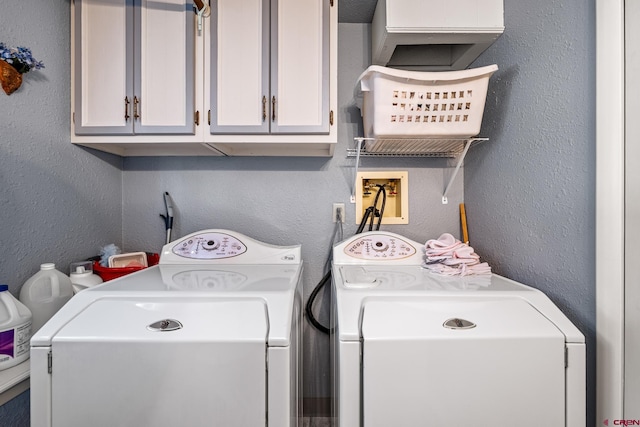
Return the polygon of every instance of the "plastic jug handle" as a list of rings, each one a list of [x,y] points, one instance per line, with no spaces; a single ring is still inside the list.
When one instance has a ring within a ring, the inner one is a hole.
[[[19,317],[19,314],[18,309],[12,297],[3,297],[2,299],[8,311],[11,318]]]
[[[52,289],[51,287],[52,297],[56,298],[60,296],[60,286],[59,277],[55,274],[51,276],[51,281]]]

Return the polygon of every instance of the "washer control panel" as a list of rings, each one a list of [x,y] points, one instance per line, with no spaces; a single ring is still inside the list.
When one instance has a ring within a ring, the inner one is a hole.
[[[214,232],[209,232],[187,237],[173,246],[172,252],[177,255],[185,258],[209,260],[214,259],[223,259],[237,256],[246,252],[247,248],[245,244],[235,237],[227,234]]]
[[[372,260],[393,260],[406,258],[416,254],[416,248],[411,244],[399,238],[387,235],[370,235],[361,237],[354,240],[344,248],[345,254],[354,258]]]

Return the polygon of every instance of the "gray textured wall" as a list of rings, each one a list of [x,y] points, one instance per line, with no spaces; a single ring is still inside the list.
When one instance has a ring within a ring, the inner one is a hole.
[[[595,421],[595,106],[595,2],[582,0],[522,2],[507,0],[505,4],[506,32],[473,66],[497,63],[501,69],[493,76],[485,112],[483,132],[491,141],[478,146],[465,164],[465,202],[468,215],[471,245],[486,258],[496,272],[544,291],[586,335],[588,352],[588,421]]]
[[[63,265],[87,255],[106,242],[122,243],[124,249],[159,250],[165,235],[158,214],[163,211],[162,192],[169,191],[177,203],[176,236],[209,227],[231,228],[273,244],[303,243],[305,292],[307,296],[321,276],[333,228],[330,218],[332,202],[348,202],[353,178],[353,160],[345,157],[346,148],[360,132],[358,112],[351,104],[352,85],[369,60],[368,25],[341,24],[339,34],[339,144],[332,159],[236,158],[127,158],[120,173],[120,160],[69,145],[69,0],[27,2],[4,2],[0,19],[0,39],[10,45],[28,45],[48,68],[26,76],[24,87],[9,97],[0,92],[0,178],[2,185],[0,281],[9,283],[14,294],[42,261],[53,261]],[[505,0],[505,34],[474,65],[497,63],[501,70],[492,78],[482,134],[492,139],[471,150],[465,167],[464,184],[472,246],[500,273],[546,291],[587,336],[589,348],[589,425],[594,425],[595,372],[594,241],[594,34],[594,2],[543,0],[536,2]],[[362,167],[408,170],[410,189],[410,225],[384,228],[421,241],[448,230],[458,234],[457,205],[462,199],[462,179],[456,181],[447,207],[440,204],[440,194],[447,171],[443,161],[430,159],[364,159]],[[313,330],[306,331],[306,377],[305,396],[320,397],[328,395],[327,341]],[[353,206],[347,203],[346,237],[355,230]]]
[[[0,90],[0,221],[0,283],[7,283],[16,297],[23,282],[37,271],[42,262],[55,262],[58,268],[67,273],[70,262],[84,259],[97,253],[99,247],[111,242],[121,242],[122,162],[118,157],[94,154],[70,144],[69,112],[70,108],[69,0],[58,0],[47,2],[29,0],[25,1],[3,1],[0,10],[0,40],[11,46],[25,46],[31,48],[35,57],[45,63],[46,69],[27,73],[21,88],[10,96]],[[2,406],[0,410],[0,420],[7,419],[6,411],[15,412]],[[28,398],[22,397],[11,409],[28,403]],[[19,421],[12,416],[12,425],[22,422],[29,423],[18,414]],[[28,414],[28,406],[19,410],[20,414]]]
[[[121,236],[122,160],[117,157],[89,151],[70,144],[70,95],[69,0],[57,0],[50,2],[4,2],[0,16],[1,40],[10,46],[25,46],[31,48],[35,57],[44,62],[46,69],[25,73],[22,87],[9,96],[0,91],[0,199],[2,206],[0,232],[0,281],[8,283],[14,295],[25,280],[37,271],[40,263],[55,262],[62,271],[67,272],[69,263],[96,254],[100,246],[112,242],[120,242]]]

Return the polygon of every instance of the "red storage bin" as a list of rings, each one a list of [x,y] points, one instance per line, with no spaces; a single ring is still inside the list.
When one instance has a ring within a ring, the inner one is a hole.
[[[120,267],[116,268],[104,267],[100,265],[99,261],[93,261],[93,271],[102,278],[103,281],[107,281],[118,278],[137,271],[138,271],[143,269],[147,267]],[[160,258],[159,254],[155,253],[147,253],[147,258],[148,266],[152,266],[158,264]]]

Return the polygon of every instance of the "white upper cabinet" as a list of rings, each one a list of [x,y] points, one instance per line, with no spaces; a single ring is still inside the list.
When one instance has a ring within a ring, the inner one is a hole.
[[[329,134],[330,129],[329,88],[329,1],[315,0],[216,0],[212,1],[211,61],[211,134],[288,134]]]
[[[134,0],[75,0],[74,25],[74,125],[75,135],[191,134],[195,132],[194,113],[194,92],[195,40],[192,7],[186,0],[168,0],[158,1]]]
[[[192,4],[183,0],[139,0],[135,9],[135,21],[136,31],[134,57],[134,129],[136,133],[178,133],[193,134],[195,130],[194,98],[195,36]],[[136,106],[135,96],[140,96]]]
[[[330,0],[278,0],[272,4],[271,75],[271,119],[271,133],[311,133],[326,134],[330,132],[332,111],[329,104],[330,91],[329,74],[330,55],[329,50],[329,24]]]
[[[72,142],[124,156],[157,155],[332,156],[337,139],[337,4],[336,0],[210,0],[210,15],[204,15],[200,26],[191,0],[73,0],[72,5]]]
[[[466,68],[504,32],[504,0],[429,0],[378,0],[371,27],[372,44],[372,64],[408,70],[431,71],[461,70]]]
[[[270,83],[269,79],[270,67],[270,15],[269,0],[213,0],[211,4],[211,36],[210,51],[211,98],[210,119],[211,133],[269,133],[270,127]]]
[[[337,2],[330,0],[212,0],[210,33],[205,39],[205,75],[210,77],[205,81],[207,97],[205,109],[208,113],[209,132],[205,132],[205,143],[227,155],[294,156],[332,156],[337,139],[337,124],[335,118],[337,106]]]

